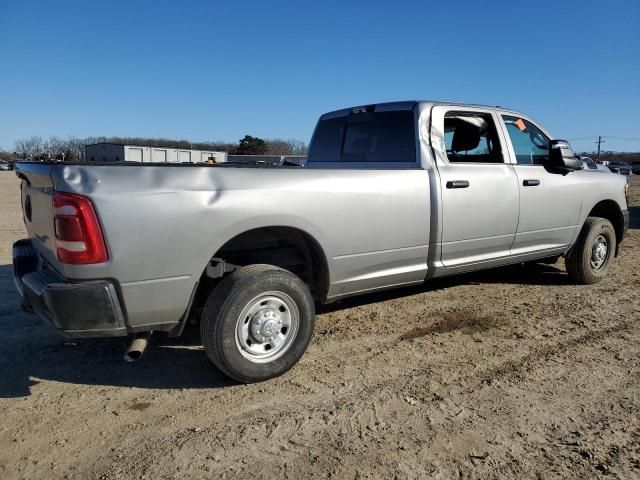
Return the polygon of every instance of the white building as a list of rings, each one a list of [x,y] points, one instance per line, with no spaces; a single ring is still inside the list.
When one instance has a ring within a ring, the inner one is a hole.
[[[86,161],[107,162],[117,162],[121,161],[132,162],[155,163],[182,163],[186,162],[195,163],[205,163],[211,160],[217,163],[226,162],[227,158],[227,152],[197,150],[169,147],[156,147],[107,143],[98,143],[85,146]]]

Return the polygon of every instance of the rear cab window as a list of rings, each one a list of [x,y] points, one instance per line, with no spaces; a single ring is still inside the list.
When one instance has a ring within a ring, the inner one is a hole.
[[[372,108],[368,111],[364,109],[354,109],[348,114],[320,120],[316,128],[308,156],[308,165],[333,166],[352,166],[357,168],[367,166],[374,168],[385,166],[390,167],[416,166],[416,134],[414,110],[406,110],[376,111]]]

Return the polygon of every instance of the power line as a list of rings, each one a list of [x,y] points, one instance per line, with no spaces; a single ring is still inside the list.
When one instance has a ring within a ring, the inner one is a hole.
[[[606,138],[618,140],[635,141],[640,141],[640,138],[628,137],[623,137],[609,136],[605,136]]]
[[[591,140],[596,137],[594,136],[590,136],[586,137],[581,137],[569,138],[566,140],[570,141],[587,140]]]
[[[576,137],[567,139],[567,140],[572,141],[586,140],[590,140],[597,137],[599,138],[603,138],[615,140],[634,141],[640,141],[640,137],[621,137],[605,135],[598,136],[594,135],[592,136],[580,137]]]

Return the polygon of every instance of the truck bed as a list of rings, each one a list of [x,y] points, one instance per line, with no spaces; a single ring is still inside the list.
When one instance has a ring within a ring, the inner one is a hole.
[[[223,246],[247,230],[273,227],[295,229],[320,246],[328,270],[327,287],[323,298],[330,301],[355,292],[422,282],[426,277],[429,239],[429,184],[427,172],[421,169],[324,169],[243,165],[84,163],[36,162],[18,164],[17,173],[23,180],[23,207],[29,195],[34,217],[25,224],[37,253],[64,278],[77,281],[112,278],[124,306],[125,320],[129,329],[170,329],[182,319],[197,284],[210,261]],[[87,196],[95,205],[109,253],[108,262],[92,265],[70,265],[61,263],[56,256],[51,200],[53,192],[68,192]]]

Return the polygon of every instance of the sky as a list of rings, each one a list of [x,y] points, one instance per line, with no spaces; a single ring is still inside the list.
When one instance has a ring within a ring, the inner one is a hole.
[[[0,0],[0,148],[12,150],[16,139],[32,136],[144,136],[200,141],[213,140],[236,141],[246,134],[267,138],[292,138],[309,141],[319,114],[348,106],[407,99],[434,99],[499,105],[519,110],[536,119],[556,137],[570,139],[575,151],[591,151],[598,135],[606,136],[605,150],[640,151],[640,0],[510,1],[291,1],[172,1],[56,1]]]

